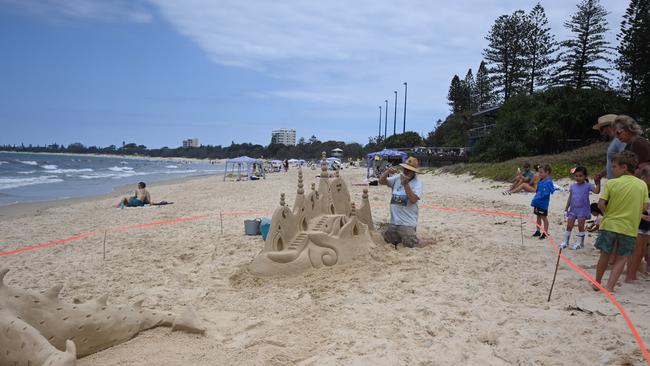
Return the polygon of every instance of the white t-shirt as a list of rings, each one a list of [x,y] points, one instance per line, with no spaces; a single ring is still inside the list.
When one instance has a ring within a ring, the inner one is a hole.
[[[404,188],[401,183],[400,175],[396,175],[387,179],[387,185],[392,188],[392,193],[390,209],[391,215],[391,224],[415,227],[417,226],[418,216],[418,203],[410,203]],[[420,198],[422,194],[422,185],[417,176],[408,183],[414,194]]]

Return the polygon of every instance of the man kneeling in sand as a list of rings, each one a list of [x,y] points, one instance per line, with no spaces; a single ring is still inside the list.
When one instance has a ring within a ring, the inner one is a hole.
[[[418,219],[418,201],[422,193],[422,185],[420,181],[417,177],[419,163],[415,157],[409,157],[405,163],[399,164],[403,169],[403,173],[398,175],[392,175],[398,172],[393,166],[382,173],[379,179],[379,184],[388,186],[392,188],[392,194],[390,207],[391,217],[391,221],[389,226],[383,237],[386,242],[396,245],[401,242],[406,247],[415,247],[419,246],[419,241],[416,235],[416,230]]]
[[[143,206],[146,204],[151,204],[151,198],[149,193],[144,182],[139,182],[136,190],[134,196],[128,198],[124,198],[118,205],[118,207],[134,207]]]

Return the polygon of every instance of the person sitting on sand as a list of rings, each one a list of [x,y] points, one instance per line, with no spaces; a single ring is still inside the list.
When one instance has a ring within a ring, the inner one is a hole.
[[[513,188],[507,191],[503,192],[504,195],[509,195],[513,193],[517,193],[525,191],[526,192],[532,193],[536,192],[538,182],[540,178],[539,171],[540,165],[536,163],[533,167],[535,171],[534,175],[530,182],[523,182],[519,184]]]
[[[123,199],[117,207],[134,207],[143,206],[146,204],[151,204],[151,198],[149,193],[144,182],[139,182],[136,190],[134,196]]]
[[[415,157],[409,157],[405,163],[399,164],[403,169],[403,173],[398,175],[388,176],[399,172],[392,167],[383,172],[379,179],[379,184],[391,187],[392,191],[392,195],[390,205],[391,219],[389,227],[383,235],[385,242],[396,245],[401,242],[404,246],[413,248],[419,246],[419,240],[416,235],[416,230],[418,219],[418,202],[422,194],[422,185],[420,181],[417,177],[419,163]]]
[[[523,164],[523,170],[517,167],[517,173],[513,179],[513,183],[510,188],[510,189],[502,193],[506,194],[514,189],[523,183],[531,183],[534,176],[534,174],[531,170],[530,163],[527,162]]]

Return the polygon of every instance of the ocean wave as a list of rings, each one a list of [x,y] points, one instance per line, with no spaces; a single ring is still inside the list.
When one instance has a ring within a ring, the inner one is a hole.
[[[26,161],[16,160],[19,162],[23,164],[35,166],[39,164],[35,161]]]
[[[118,172],[124,172],[133,171],[133,168],[131,167],[122,167],[114,166],[109,168],[108,169],[108,170]]]
[[[9,163],[6,161],[0,161],[0,165],[7,164]]]
[[[164,167],[172,169],[175,169],[179,167],[176,165],[168,165]]]
[[[43,169],[50,170],[54,170],[58,168],[58,166],[56,165],[43,165],[41,166]]]
[[[170,171],[166,171],[163,173],[168,174],[179,174],[190,173],[194,173],[198,171],[194,169],[195,170],[186,170]]]
[[[151,173],[135,172],[128,171],[126,172],[104,173],[84,174],[77,176],[82,179],[108,179],[106,178],[115,179],[119,179],[133,176],[146,175]]]
[[[22,175],[32,174],[36,172],[36,170],[30,170],[28,171],[19,171],[15,173],[20,174],[24,174]]]
[[[93,172],[94,170],[90,168],[85,168],[81,169],[60,169],[48,170],[48,173],[61,174],[77,173],[86,172]]]
[[[41,176],[30,178],[0,178],[0,189],[6,189],[15,188],[23,186],[33,185],[40,184],[47,184],[52,183],[63,182],[64,181],[56,176],[47,175],[49,176]]]

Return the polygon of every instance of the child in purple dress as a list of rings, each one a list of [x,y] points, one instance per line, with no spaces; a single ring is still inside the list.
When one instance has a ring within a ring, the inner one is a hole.
[[[579,166],[574,169],[573,175],[576,182],[570,186],[570,193],[566,205],[565,211],[567,219],[567,226],[564,235],[564,240],[560,243],[560,248],[566,248],[569,244],[571,233],[577,219],[579,232],[577,241],[570,248],[575,250],[584,248],[585,228],[585,221],[591,217],[591,210],[590,206],[589,193],[593,192],[597,194],[600,192],[600,182],[599,178],[594,184],[589,183],[587,177],[587,168]]]

